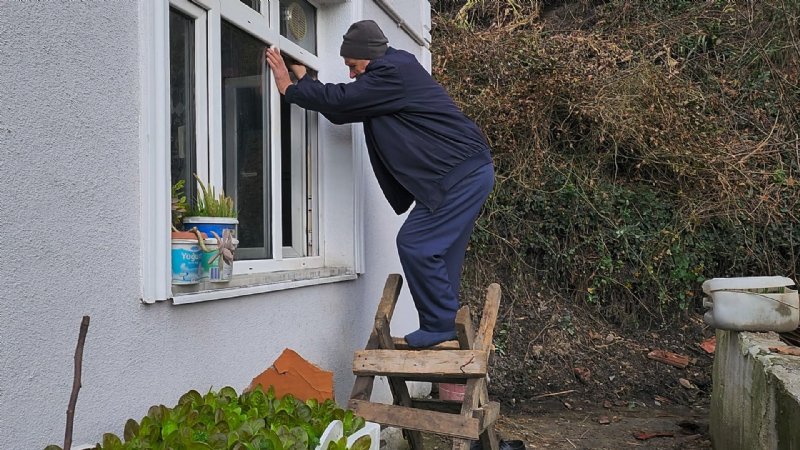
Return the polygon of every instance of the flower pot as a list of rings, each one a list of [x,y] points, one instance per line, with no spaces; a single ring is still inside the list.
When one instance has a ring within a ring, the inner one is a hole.
[[[465,394],[466,384],[461,384],[439,383],[439,396],[440,400],[463,401]]]
[[[202,250],[195,234],[188,232],[173,232],[171,244],[171,269],[172,284],[181,285],[188,285],[198,283],[201,273]]]
[[[201,280],[213,282],[227,282],[232,279],[233,267],[222,255],[219,255],[219,242],[215,237],[204,240],[206,249],[202,251],[201,266]],[[233,247],[232,252],[238,244],[238,240],[232,238]]]
[[[201,232],[210,237],[214,237],[214,233],[221,237],[225,229],[231,230],[234,238],[237,237],[237,231],[238,219],[235,218],[221,217],[191,216],[183,218],[183,223],[186,229],[190,229],[195,227]]]

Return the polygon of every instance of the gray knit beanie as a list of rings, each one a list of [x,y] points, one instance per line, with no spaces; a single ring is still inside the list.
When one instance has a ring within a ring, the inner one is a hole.
[[[340,56],[347,58],[372,60],[384,56],[388,46],[388,40],[378,25],[373,20],[362,20],[351,25],[344,36],[340,51]]]

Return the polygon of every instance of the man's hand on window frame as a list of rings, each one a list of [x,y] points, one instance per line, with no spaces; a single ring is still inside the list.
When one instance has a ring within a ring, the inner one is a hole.
[[[276,86],[281,94],[284,95],[287,89],[292,83],[291,77],[289,75],[289,68],[298,80],[304,77],[307,73],[307,69],[304,65],[291,61],[288,69],[285,61],[278,48],[274,47],[266,48],[265,54],[267,62],[272,70],[275,78]]]

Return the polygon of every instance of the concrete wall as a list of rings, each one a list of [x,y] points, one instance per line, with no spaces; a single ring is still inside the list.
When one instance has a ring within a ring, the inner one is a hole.
[[[775,333],[741,333],[718,330],[713,373],[713,385],[711,410],[711,431],[714,448],[720,450],[787,449],[800,449],[800,361],[800,357],[788,356],[771,353],[768,348],[785,345]]]
[[[403,218],[393,215],[367,168],[364,190],[366,272],[358,280],[182,306],[162,302],[151,305],[140,304],[140,182],[140,147],[140,90],[138,9],[142,0],[48,1],[28,2],[0,1],[0,176],[5,188],[0,200],[0,219],[5,257],[0,303],[0,423],[3,448],[34,449],[63,441],[66,408],[72,384],[73,358],[81,316],[91,316],[83,363],[83,382],[75,415],[74,443],[97,442],[104,431],[120,434],[126,418],[141,418],[151,404],[174,404],[183,392],[230,386],[241,390],[288,346],[324,369],[335,371],[335,389],[340,404],[348,397],[353,379],[351,371],[352,352],[364,345],[387,273],[400,272],[393,240]],[[346,3],[329,7],[335,20],[324,27],[324,63],[341,67],[340,82],[348,78],[337,52],[345,26],[364,12]],[[322,138],[328,147],[321,164],[353,164],[353,135],[350,128],[321,123]],[[392,328],[398,336],[416,327],[416,314],[405,289]],[[343,180],[329,180],[324,189],[335,189]],[[389,30],[391,22],[381,16],[377,20]]]

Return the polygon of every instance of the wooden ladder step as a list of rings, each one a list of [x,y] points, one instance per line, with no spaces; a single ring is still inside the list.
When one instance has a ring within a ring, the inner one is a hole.
[[[353,373],[358,376],[372,376],[376,375],[406,377],[423,375],[427,378],[433,379],[445,377],[450,378],[477,378],[486,376],[488,361],[488,352],[483,350],[423,350],[411,352],[406,350],[361,350],[355,352],[353,364]]]
[[[391,405],[360,400],[350,400],[348,407],[358,415],[369,421],[377,422],[385,425],[425,432],[445,435],[457,438],[475,440],[479,439],[481,433],[494,423],[499,415],[500,405],[496,402],[491,402],[484,407],[475,410],[472,417],[465,417],[461,415],[435,411],[422,410],[398,405]]]
[[[493,427],[500,414],[500,403],[489,401],[486,376],[493,347],[492,342],[494,329],[498,316],[501,290],[498,284],[491,284],[487,289],[483,312],[478,328],[474,330],[468,306],[464,306],[458,311],[455,320],[457,340],[448,341],[423,349],[412,349],[404,339],[390,336],[390,323],[402,284],[402,276],[393,274],[388,277],[376,314],[374,326],[364,350],[354,352],[353,371],[356,377],[348,407],[364,419],[385,425],[401,428],[412,450],[423,450],[422,431],[453,437],[453,450],[467,450],[479,439],[482,450],[499,450],[499,439]],[[459,401],[416,399],[409,395],[407,381],[443,382],[464,384],[464,399]],[[374,403],[370,401],[375,376],[385,376],[395,404]]]

